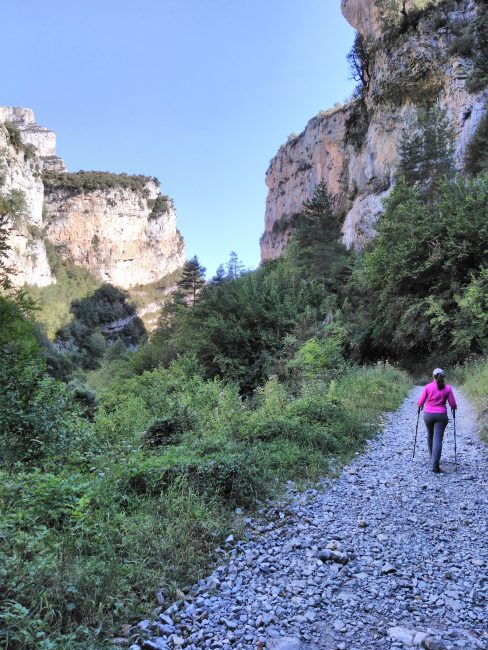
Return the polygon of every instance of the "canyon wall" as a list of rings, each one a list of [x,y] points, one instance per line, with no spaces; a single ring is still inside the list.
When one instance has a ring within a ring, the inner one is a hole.
[[[62,257],[72,263],[88,269],[103,281],[125,288],[153,282],[181,267],[185,258],[183,241],[176,228],[176,214],[171,199],[163,199],[160,211],[154,212],[154,205],[159,196],[159,185],[154,179],[147,179],[143,187],[134,189],[127,187],[114,187],[76,192],[62,187],[52,188],[47,184],[44,203],[46,235]]]
[[[469,92],[466,81],[473,67],[473,53],[467,54],[455,46],[464,28],[475,20],[478,4],[473,0],[459,0],[450,8],[434,7],[422,13],[415,27],[388,38],[383,32],[378,0],[342,0],[342,10],[346,19],[366,40],[370,51],[369,80],[362,99],[356,99],[337,109],[322,113],[310,120],[305,129],[282,146],[272,160],[266,174],[268,190],[265,217],[265,230],[261,239],[261,257],[263,261],[280,255],[291,233],[290,218],[299,211],[304,201],[311,198],[318,183],[323,180],[344,217],[343,238],[348,247],[359,248],[374,235],[374,224],[382,210],[382,200],[391,189],[398,160],[397,146],[403,129],[415,117],[418,107],[436,102],[446,111],[455,129],[455,156],[458,169],[462,169],[465,150],[484,112],[488,96],[487,88],[477,92]]]
[[[0,195],[2,210],[8,215],[11,228],[8,240],[9,250],[6,263],[16,271],[10,278],[15,287],[27,284],[46,286],[55,282],[55,278],[52,272],[48,261],[45,244],[42,236],[44,187],[41,179],[42,163],[33,148],[25,146],[19,139],[12,136],[12,129],[8,129],[5,123],[0,122]],[[5,109],[0,109],[0,120],[3,116]]]
[[[48,260],[47,247],[55,255],[72,264],[84,267],[102,281],[124,288],[151,283],[183,266],[185,257],[184,242],[176,226],[176,214],[172,200],[160,193],[158,179],[141,176],[118,175],[105,172],[80,172],[68,174],[63,160],[56,155],[56,135],[48,129],[37,125],[31,108],[0,107],[0,195],[3,211],[9,215],[10,227],[8,263],[15,271],[11,279],[15,285],[45,286],[57,282]]]

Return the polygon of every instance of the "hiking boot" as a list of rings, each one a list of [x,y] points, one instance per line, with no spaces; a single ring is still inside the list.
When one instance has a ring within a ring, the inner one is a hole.
[[[442,471],[440,467],[438,465],[437,467],[433,467],[432,471],[434,471],[432,472],[438,474],[442,473]]]

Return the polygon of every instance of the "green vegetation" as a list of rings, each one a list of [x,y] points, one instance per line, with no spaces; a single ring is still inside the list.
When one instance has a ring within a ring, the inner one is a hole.
[[[436,109],[423,123],[419,122],[401,139],[399,175],[394,189],[385,202],[385,212],[376,224],[377,236],[373,243],[356,259],[343,306],[343,318],[359,359],[387,356],[410,364],[421,359],[444,359],[442,365],[461,361],[469,354],[481,354],[487,350],[487,272],[488,264],[487,237],[488,177],[481,175],[475,180],[450,179],[452,167],[452,148],[449,144],[451,128],[442,115]]]
[[[463,387],[469,397],[473,402],[479,414],[480,434],[483,440],[488,443],[488,361],[486,358],[468,364],[463,368],[465,377],[464,378]]]
[[[159,185],[158,179],[151,177],[140,175],[117,174],[109,172],[89,171],[81,171],[72,173],[62,172],[57,172],[45,170],[42,174],[42,179],[47,193],[59,189],[68,191],[74,194],[99,190],[104,190],[116,188],[128,188],[145,196],[147,195],[147,191],[146,184],[151,181]]]
[[[197,255],[190,260],[187,260],[184,265],[182,271],[181,278],[177,283],[178,288],[181,292],[181,296],[189,296],[192,305],[194,306],[196,302],[198,292],[202,289],[205,284],[205,273],[206,269],[199,263]]]
[[[17,189],[13,189],[6,193],[0,194],[0,216],[9,216],[13,227],[19,230],[24,229],[26,224],[25,220],[26,210],[26,205],[25,196],[22,190]]]
[[[137,317],[135,306],[128,301],[128,293],[109,284],[104,284],[88,297],[72,302],[70,310],[73,315],[72,321],[57,332],[56,342],[64,351],[64,360],[74,367],[80,367],[86,370],[91,370],[97,368],[110,347],[121,341],[127,346],[136,346],[145,332],[142,321]]]
[[[485,113],[481,119],[477,128],[466,149],[465,160],[465,171],[470,175],[475,176],[481,173],[488,171],[488,103],[485,107]]]
[[[386,203],[386,210],[378,225],[378,235],[375,248],[364,255],[364,278],[366,286],[373,291],[374,301],[370,333],[372,342],[376,347],[397,356],[438,354],[442,349],[444,357],[451,355],[459,360],[470,352],[481,352],[486,342],[486,283],[486,258],[488,179],[475,183],[443,183],[439,190],[436,202],[432,208],[422,202],[418,190],[408,187],[404,180],[399,181]]]
[[[156,219],[160,217],[167,212],[171,206],[171,200],[168,196],[159,194],[155,199],[148,199],[148,206],[151,210],[149,217],[151,219]]]
[[[0,483],[1,531],[0,564],[2,568],[0,616],[4,645],[13,648],[94,648],[121,623],[143,615],[150,608],[157,590],[169,601],[177,589],[205,573],[214,547],[239,525],[232,514],[237,505],[250,509],[267,497],[277,494],[284,479],[301,483],[316,479],[350,457],[377,428],[382,410],[396,408],[411,383],[403,373],[385,364],[366,369],[356,368],[347,359],[348,344],[339,311],[341,288],[348,273],[349,256],[338,240],[340,222],[322,185],[314,196],[293,219],[294,237],[284,258],[247,273],[235,252],[213,280],[200,288],[203,269],[194,259],[192,282],[184,280],[161,316],[160,326],[150,342],[131,349],[119,332],[108,347],[105,323],[132,315],[125,293],[105,285],[70,305],[73,319],[58,335],[61,361],[40,341],[34,325],[11,300],[2,299],[2,324],[0,389],[6,396],[0,411]],[[76,377],[66,385],[51,375]],[[83,383],[87,378],[97,390],[96,396]],[[61,362],[72,362],[68,373]],[[100,369],[86,371],[101,362]]]
[[[445,112],[435,105],[427,109],[418,109],[416,120],[404,129],[400,138],[398,174],[403,177],[407,185],[416,188],[420,193],[423,200],[432,203],[442,179],[451,179],[454,174],[454,130]]]
[[[89,272],[82,268],[63,261],[57,254],[52,244],[46,239],[45,244],[51,269],[56,279],[56,283],[45,287],[27,286],[26,290],[29,296],[36,302],[38,308],[36,319],[50,339],[54,339],[56,333],[59,329],[68,324],[72,317],[70,310],[72,300],[79,300],[92,294],[102,283]]]
[[[382,359],[388,358],[407,365],[460,363],[474,355],[481,358],[488,352],[488,175],[481,173],[471,181],[453,177],[452,130],[443,112],[433,107],[422,112],[401,138],[399,172],[377,225],[377,237],[361,254],[353,255],[341,245],[341,219],[323,183],[287,224],[292,233],[285,254],[253,271],[246,271],[235,252],[208,283],[196,256],[187,262],[180,276],[132,293],[142,300],[178,285],[161,312],[158,327],[148,342],[127,294],[109,285],[89,287],[90,279],[57,262],[59,305],[66,305],[55,349],[40,337],[29,310],[14,293],[0,296],[0,477],[0,639],[8,649],[99,648],[119,625],[144,616],[152,607],[156,591],[168,605],[178,589],[205,574],[212,560],[212,551],[239,523],[235,516],[236,506],[249,510],[278,493],[285,479],[302,485],[338,468],[378,429],[383,411],[398,407],[410,385],[407,375]],[[486,409],[486,366],[480,362],[469,374],[465,388]],[[0,272],[6,272],[7,224],[0,219]],[[73,288],[81,294],[67,305]]]
[[[3,601],[0,618],[8,624],[11,647],[29,648],[35,638],[49,640],[61,648],[76,637],[86,649],[96,629],[107,635],[116,623],[144,616],[159,589],[170,599],[177,587],[204,575],[212,549],[232,530],[234,506],[253,507],[257,500],[275,493],[283,479],[311,480],[316,478],[355,452],[365,437],[372,434],[382,409],[397,407],[410,383],[403,374],[385,365],[368,371],[348,370],[344,359],[338,369],[331,367],[340,353],[326,341],[296,356],[297,379],[304,377],[302,387],[293,389],[272,377],[249,401],[243,401],[236,386],[203,378],[203,371],[190,356],[168,367],[114,383],[101,397],[95,423],[74,436],[76,416],[64,410],[62,446],[55,417],[48,438],[40,425],[34,436],[46,439],[46,453],[37,466],[30,455],[27,463],[14,456],[15,472],[1,471],[0,500],[3,514],[2,531]]]
[[[475,49],[474,68],[467,82],[467,87],[470,92],[477,92],[484,89],[488,84],[488,44],[486,36],[488,32],[488,7],[484,0],[476,0],[477,8],[477,14],[474,26],[475,32],[472,39]]]
[[[17,152],[23,152],[24,156],[26,160],[35,156],[36,150],[34,146],[30,144],[26,144],[22,141],[21,134],[18,128],[13,124],[9,122],[5,122],[4,125],[8,135],[10,144],[12,145]]]

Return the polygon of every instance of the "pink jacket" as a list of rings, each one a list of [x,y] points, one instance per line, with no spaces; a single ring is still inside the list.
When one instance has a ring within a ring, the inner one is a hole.
[[[441,390],[438,389],[436,381],[426,385],[423,390],[421,396],[418,401],[418,406],[421,407],[425,405],[425,412],[430,413],[447,413],[446,402],[448,401],[452,409],[457,409],[457,405],[451,386],[446,383],[445,387]]]

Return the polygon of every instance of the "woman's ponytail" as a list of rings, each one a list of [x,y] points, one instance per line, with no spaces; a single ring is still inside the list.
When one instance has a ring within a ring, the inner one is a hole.
[[[443,374],[437,374],[439,375],[434,375],[434,378],[437,384],[437,386],[438,390],[442,390],[445,386],[445,379]]]

